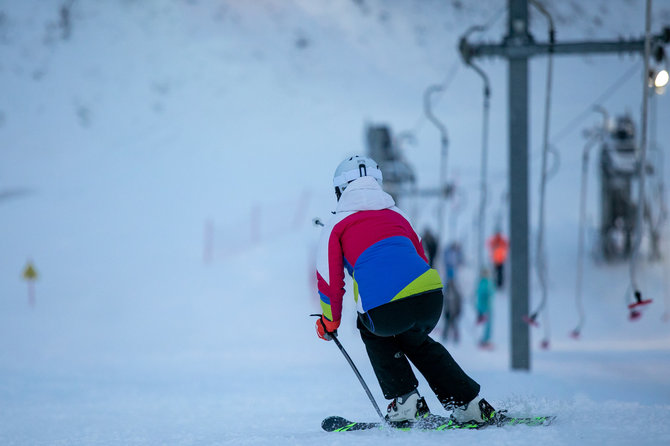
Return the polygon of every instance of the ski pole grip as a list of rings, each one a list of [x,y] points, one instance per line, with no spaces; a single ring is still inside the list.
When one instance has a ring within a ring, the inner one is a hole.
[[[322,326],[327,340],[333,339],[337,337],[337,329],[333,331],[329,331],[323,322],[321,321]],[[321,318],[323,316],[320,314],[311,314],[310,316],[315,317],[313,316]]]

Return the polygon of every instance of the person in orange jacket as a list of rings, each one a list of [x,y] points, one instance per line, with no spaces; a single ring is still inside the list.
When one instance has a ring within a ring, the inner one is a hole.
[[[497,230],[495,234],[489,239],[488,243],[491,259],[495,269],[496,288],[502,288],[504,283],[504,264],[507,258],[509,247],[508,241],[502,234],[500,230]]]

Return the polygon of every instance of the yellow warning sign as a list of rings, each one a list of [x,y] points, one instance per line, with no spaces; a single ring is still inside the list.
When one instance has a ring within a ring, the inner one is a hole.
[[[36,280],[38,276],[37,272],[31,262],[28,262],[23,272],[23,278],[26,280],[33,281],[31,280]]]

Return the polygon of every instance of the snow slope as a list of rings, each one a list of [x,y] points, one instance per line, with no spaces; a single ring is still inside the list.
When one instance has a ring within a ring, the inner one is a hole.
[[[325,416],[337,414],[356,419],[375,419],[374,410],[334,344],[317,340],[309,314],[318,311],[312,280],[313,248],[319,232],[310,223],[312,216],[326,216],[335,205],[329,178],[342,157],[362,151],[365,122],[388,122],[395,131],[412,130],[417,143],[406,148],[425,187],[436,183],[440,136],[422,115],[422,95],[426,86],[444,81],[449,85],[435,107],[450,135],[450,173],[464,192],[463,206],[448,205],[449,237],[461,237],[472,254],[477,194],[481,114],[481,81],[458,60],[456,40],[472,24],[494,21],[485,38],[497,41],[505,31],[504,2],[372,1],[261,0],[253,2],[194,0],[181,2],[75,1],[70,10],[71,33],[65,39],[58,8],[66,2],[0,1],[0,192],[21,192],[0,200],[0,439],[1,445],[380,444],[467,442],[475,444],[665,444],[670,434],[670,326],[661,316],[668,311],[668,266],[644,261],[641,276],[645,292],[655,299],[639,322],[629,323],[625,306],[628,265],[604,266],[585,261],[585,327],[579,342],[567,337],[577,321],[574,292],[581,130],[600,122],[595,113],[566,128],[641,58],[604,56],[556,59],[552,133],[561,153],[561,170],[548,186],[547,233],[550,285],[549,319],[534,331],[531,372],[509,371],[507,293],[499,294],[495,310],[495,351],[477,350],[473,311],[468,307],[462,321],[463,342],[447,345],[456,359],[482,386],[489,402],[514,414],[557,414],[553,427],[492,429],[475,432],[326,434],[318,426]],[[559,19],[558,39],[612,38],[643,33],[643,1],[560,2],[550,7]],[[491,176],[493,192],[487,219],[493,226],[506,185],[506,65],[492,60],[481,63],[492,78]],[[348,298],[340,337],[381,406],[385,404],[353,324],[355,309]],[[538,172],[546,60],[531,62],[533,171]],[[602,103],[614,114],[639,110],[641,88],[637,73]],[[406,202],[419,228],[434,221],[434,202]],[[39,273],[34,309],[27,304],[28,289],[20,274],[30,259]],[[657,1],[654,31],[670,18],[668,5]],[[658,123],[670,120],[667,96],[657,100]],[[420,388],[434,412],[442,410],[423,380]],[[540,41],[547,25],[533,13],[533,32]],[[546,327],[550,327],[551,349],[538,349]],[[658,124],[658,141],[667,146],[670,129]],[[469,289],[474,256],[464,271],[464,289]],[[590,202],[592,225],[597,214],[593,195]]]

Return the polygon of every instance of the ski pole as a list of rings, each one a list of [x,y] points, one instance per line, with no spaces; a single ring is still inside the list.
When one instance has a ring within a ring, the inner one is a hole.
[[[375,409],[383,424],[386,424],[387,422],[383,415],[370,390],[357,368],[339,340],[336,332],[331,332],[325,331],[330,336],[342,353],[354,372],[364,389],[367,395]],[[312,316],[320,316],[322,315],[314,314]]]
[[[350,357],[342,345],[337,337],[337,334],[333,332],[334,333],[329,333],[333,340],[340,350],[353,370],[359,380],[377,413],[383,423],[387,423],[379,407],[364,380]]]

